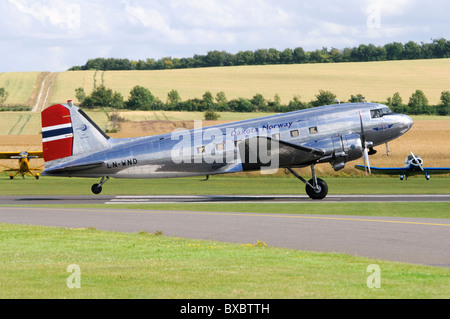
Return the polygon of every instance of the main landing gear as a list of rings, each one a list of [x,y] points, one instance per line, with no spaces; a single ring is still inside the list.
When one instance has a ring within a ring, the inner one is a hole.
[[[94,194],[100,194],[102,190],[102,185],[107,182],[110,178],[109,176],[105,176],[101,178],[100,182],[92,185],[91,190]]]
[[[314,168],[314,164],[311,164],[311,166],[312,178],[308,181],[307,181],[299,175],[292,169],[291,168],[287,168],[290,172],[304,183],[305,183],[306,187],[305,188],[306,192],[311,199],[316,200],[320,200],[324,198],[325,198],[328,193],[328,187],[327,183],[323,180],[319,178],[316,177],[315,169]]]

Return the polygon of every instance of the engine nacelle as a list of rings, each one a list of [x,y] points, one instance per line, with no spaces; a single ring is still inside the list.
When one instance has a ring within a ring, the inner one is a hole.
[[[359,158],[363,155],[363,151],[361,139],[359,134],[346,134],[344,135],[340,135],[329,138],[316,141],[312,143],[308,143],[307,145],[312,147],[324,149],[326,155],[318,162],[329,162],[332,166],[335,171],[339,171],[345,167],[345,163]]]

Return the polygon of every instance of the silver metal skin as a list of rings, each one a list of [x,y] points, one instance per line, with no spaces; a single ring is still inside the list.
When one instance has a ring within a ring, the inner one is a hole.
[[[119,139],[110,138],[105,134],[81,111],[71,103],[61,105],[69,110],[73,131],[73,155],[46,162],[43,175],[52,176],[103,177],[99,187],[110,177],[121,178],[168,178],[219,174],[253,170],[260,170],[265,173],[281,168],[290,168],[312,166],[313,180],[304,183],[320,194],[320,182],[315,175],[314,164],[329,162],[336,171],[344,168],[346,163],[361,157],[365,148],[373,149],[377,145],[384,144],[405,134],[414,123],[409,116],[392,113],[387,106],[375,103],[352,103],[331,105],[209,127],[180,131],[161,135]],[[365,145],[361,142],[364,136]]]

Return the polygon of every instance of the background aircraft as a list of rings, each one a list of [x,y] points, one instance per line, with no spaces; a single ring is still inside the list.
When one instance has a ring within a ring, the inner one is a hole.
[[[19,175],[21,175],[24,179],[25,175],[36,177],[34,178],[39,179],[40,174],[34,171],[40,171],[43,165],[39,166],[40,167],[31,168],[29,163],[30,159],[35,158],[43,158],[43,151],[29,151],[31,152],[24,151],[21,152],[0,152],[0,159],[18,159],[19,163],[19,168],[13,168],[0,164],[0,166],[7,168],[6,171],[16,172],[11,174],[10,175],[10,180]]]
[[[306,193],[313,199],[322,199],[328,194],[328,186],[322,179],[317,178],[314,167],[319,163],[330,163],[336,171],[344,168],[346,163],[364,156],[365,162],[369,166],[369,154],[373,152],[373,147],[390,141],[406,133],[411,127],[413,123],[409,116],[392,113],[387,106],[375,103],[352,103],[331,105],[203,128],[198,128],[188,131],[175,131],[171,134],[118,139],[109,137],[80,109],[69,100],[67,104],[54,105],[42,111],[42,136],[45,167],[43,175],[56,176],[101,177],[100,182],[92,185],[91,189],[94,194],[100,193],[103,185],[110,177],[121,178],[166,178],[210,175],[255,170],[259,170],[263,173],[270,169],[286,168],[306,185]],[[293,168],[311,166],[312,178],[308,181],[296,173]]]
[[[410,151],[411,155],[408,156],[405,160],[405,167],[393,167],[387,168],[373,167],[369,167],[361,165],[355,165],[355,169],[356,168],[360,170],[366,170],[368,167],[373,174],[395,175],[400,175],[401,180],[405,179],[409,176],[424,174],[426,179],[429,180],[430,178],[430,174],[446,174],[450,173],[450,167],[423,167],[423,161],[419,156],[415,155]]]

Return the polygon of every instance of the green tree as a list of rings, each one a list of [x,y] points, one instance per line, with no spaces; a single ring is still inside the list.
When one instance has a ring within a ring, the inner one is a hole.
[[[400,113],[406,113],[407,111],[406,107],[403,103],[401,96],[400,96],[399,92],[396,92],[392,97],[388,97],[387,101],[387,105],[391,107],[392,111]]]
[[[224,92],[222,91],[220,92],[218,92],[216,96],[217,108],[220,111],[229,111],[228,102],[228,101]]]
[[[84,90],[84,88],[80,87],[75,89],[75,96],[81,105],[81,102],[82,104],[85,98],[86,98],[86,94]]]
[[[316,100],[312,101],[311,103],[312,105],[317,107],[318,106],[326,105],[335,104],[336,95],[333,93],[329,91],[319,90],[319,94],[317,95],[316,96]]]
[[[240,99],[236,99],[232,100],[228,103],[231,110],[235,112],[251,112],[255,111],[255,108],[251,101],[245,98],[238,98]]]
[[[122,95],[118,92],[113,92],[113,94],[111,104],[110,106],[113,108],[118,109],[123,109],[125,105],[124,99]]]
[[[126,105],[126,108],[134,110],[149,110],[153,109],[153,106],[156,100],[154,96],[152,94],[147,88],[137,85],[130,91],[130,96],[128,100],[125,105]]]
[[[168,91],[166,103],[169,110],[177,109],[176,108],[179,103],[181,103],[181,98],[177,90],[173,89],[169,92]]]
[[[88,108],[99,107],[111,107],[122,108],[124,104],[123,98],[120,93],[114,92],[110,89],[108,89],[101,85],[93,91],[90,95],[85,98],[81,104],[81,106]]]
[[[437,107],[437,113],[440,115],[450,115],[450,93],[449,91],[445,91],[441,93],[441,97],[440,98],[441,102]]]
[[[404,47],[402,43],[397,42],[393,42],[393,43],[386,44],[384,47],[386,51],[387,55],[386,59],[389,60],[399,60],[401,59],[403,55]]]
[[[351,95],[351,97],[348,102],[351,103],[359,103],[364,101],[365,97],[361,94],[356,94],[358,95]]]
[[[268,110],[268,104],[264,97],[260,94],[258,93],[250,100],[253,105],[255,106],[256,110],[264,112]]]
[[[405,59],[410,60],[416,59],[420,59],[422,57],[422,53],[421,48],[418,44],[413,41],[408,41],[404,46],[404,52],[403,52]]]
[[[207,106],[207,109],[213,110],[217,107],[216,106],[214,102],[214,99],[211,92],[209,91],[207,91],[202,97]]]
[[[4,106],[3,105],[7,99],[9,95],[8,91],[4,88],[2,88],[4,87],[0,88],[0,106]]]
[[[307,108],[307,104],[306,104],[301,101],[301,97],[298,95],[296,95],[292,98],[294,99],[290,101],[288,107],[288,111],[292,111],[299,110]]]
[[[428,100],[423,91],[419,90],[416,90],[412,95],[409,100],[408,106],[410,114],[430,114],[430,109],[428,102]]]

